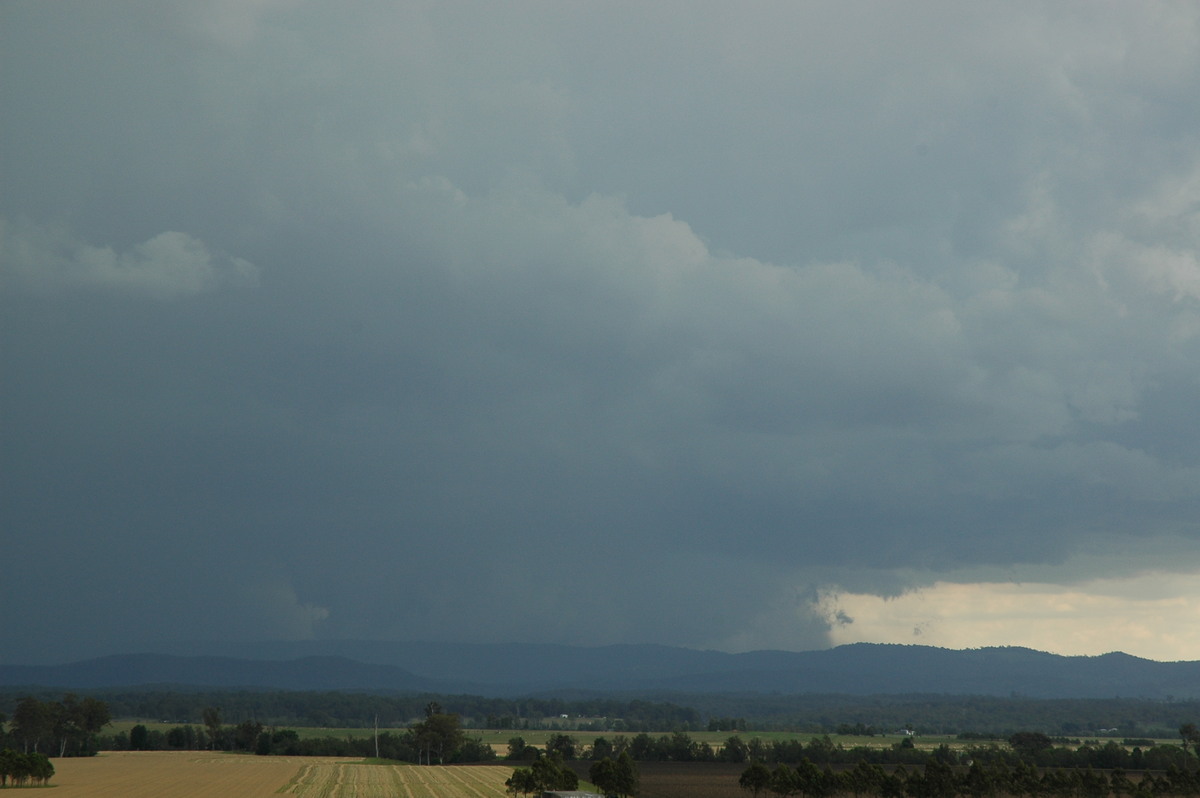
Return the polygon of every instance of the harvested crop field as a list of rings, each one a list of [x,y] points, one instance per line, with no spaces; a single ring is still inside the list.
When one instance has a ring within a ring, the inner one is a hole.
[[[280,794],[309,798],[377,798],[399,796],[406,798],[505,798],[504,782],[513,770],[504,766],[462,766],[428,767],[366,764],[330,758],[264,757],[208,752],[112,752],[89,758],[53,759],[57,774],[51,779],[55,798],[229,798],[266,798]]]
[[[318,760],[305,763],[281,793],[308,798],[391,798],[396,795],[405,798],[506,798],[504,781],[512,774],[512,768],[503,766],[450,766],[424,767],[409,765],[376,765]]]

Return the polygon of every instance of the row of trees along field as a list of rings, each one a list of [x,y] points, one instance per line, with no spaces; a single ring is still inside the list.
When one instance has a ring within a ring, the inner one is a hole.
[[[220,708],[208,707],[202,711],[203,726],[189,724],[176,726],[164,731],[137,724],[129,730],[102,737],[98,741],[102,750],[220,750],[253,753],[261,755],[371,757],[430,764],[443,764],[492,761],[498,758],[492,747],[478,739],[469,738],[462,729],[458,715],[446,712],[435,701],[425,705],[422,719],[402,732],[384,731],[368,737],[322,737],[302,739],[294,729],[267,727],[255,720],[244,720],[235,724],[225,724]]]
[[[507,790],[514,795],[526,795],[551,791],[573,791],[579,787],[579,776],[565,765],[563,757],[555,750],[536,757],[528,767],[518,767],[505,783]],[[639,775],[637,767],[627,750],[616,758],[606,757],[592,763],[588,773],[589,780],[606,795],[622,798],[637,795],[639,788]]]
[[[555,754],[566,760],[598,760],[627,753],[636,761],[657,762],[797,763],[806,759],[821,765],[845,766],[863,762],[872,764],[922,766],[932,759],[956,765],[971,761],[1031,764],[1042,767],[1164,770],[1172,765],[1183,768],[1200,765],[1194,744],[1156,746],[1152,740],[1093,741],[1071,744],[1060,739],[1058,743],[1040,732],[1019,732],[1002,741],[971,742],[959,748],[944,744],[932,750],[917,747],[911,736],[891,745],[845,747],[825,735],[809,739],[777,739],[766,741],[758,737],[746,739],[734,734],[716,748],[681,731],[667,735],[601,736],[586,746],[569,734],[551,734],[543,750],[529,744],[520,736],[509,738],[506,761],[533,760],[545,753]]]
[[[677,735],[661,738],[648,749],[643,746],[633,749],[634,758],[682,761],[711,757],[717,761],[781,763],[794,764],[807,760],[820,765],[854,765],[860,762],[871,764],[921,766],[933,761],[954,765],[964,765],[973,762],[1011,766],[1026,764],[1044,768],[1152,770],[1163,771],[1173,767],[1185,770],[1200,766],[1196,751],[1200,736],[1188,737],[1189,723],[1180,730],[1182,745],[1156,744],[1149,740],[1093,741],[1068,743],[1037,732],[1017,732],[1004,741],[975,742],[956,748],[944,743],[931,751],[917,747],[910,736],[890,746],[856,746],[848,748],[823,735],[805,743],[799,739],[763,741],[758,737],[745,741],[735,734],[715,751],[705,753],[703,745],[688,750]]]
[[[16,702],[10,719],[0,713],[0,748],[11,748],[25,754],[40,753],[61,757],[94,755],[98,749],[97,735],[112,719],[107,703],[91,697],[80,698],[73,694],[67,694],[59,701],[43,701],[27,696]]]
[[[550,791],[575,791],[579,785],[579,779],[574,771],[566,767],[561,756],[554,753],[537,758],[529,767],[517,767],[505,784],[507,790],[514,795],[518,793],[525,795]]]
[[[1160,796],[1200,796],[1200,773],[1172,767],[1160,774],[1146,772],[1130,774],[1120,768],[1107,771],[1074,768],[1040,769],[1026,762],[1010,766],[1002,762],[982,763],[974,761],[963,768],[933,758],[920,769],[909,770],[902,765],[889,772],[881,766],[862,762],[850,769],[835,771],[828,767],[821,769],[807,759],[794,767],[781,763],[772,768],[761,762],[753,762],[740,776],[738,784],[756,798],[763,792],[785,797],[795,795],[811,798],[832,798],[836,796],[878,796],[882,798],[993,798],[997,796],[1030,796],[1034,798],[1154,798]]]

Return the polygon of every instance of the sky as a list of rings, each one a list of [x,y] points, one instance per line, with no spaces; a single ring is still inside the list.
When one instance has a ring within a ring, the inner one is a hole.
[[[186,641],[343,639],[664,644],[724,650],[813,649],[859,641],[966,647],[1020,645],[1071,655],[1119,651],[1160,660],[1200,659],[1200,5],[1190,2],[401,2],[5,0],[0,6],[0,367],[0,662],[53,663]]]

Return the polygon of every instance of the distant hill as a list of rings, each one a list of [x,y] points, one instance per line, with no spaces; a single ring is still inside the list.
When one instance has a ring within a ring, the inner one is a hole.
[[[363,663],[340,657],[310,656],[288,660],[256,660],[225,657],[194,656],[190,657],[147,653],[111,656],[56,666],[0,666],[0,686],[36,686],[78,688],[134,687],[152,685],[186,687],[264,688],[287,690],[396,689],[424,692],[440,690],[440,684],[393,666]]]
[[[1034,698],[1200,698],[1200,662],[1161,663],[1118,653],[1094,657],[1067,657],[1016,647],[953,650],[911,645],[857,644],[809,652],[760,651],[737,654],[649,645],[583,647],[537,644],[466,644],[352,641],[309,641],[211,645],[191,651],[178,645],[166,653],[120,655],[55,666],[0,666],[0,685],[85,688],[151,685],[270,688],[295,690],[354,689],[477,694],[503,696],[565,692],[588,694],[620,693],[871,694],[1019,695]]]

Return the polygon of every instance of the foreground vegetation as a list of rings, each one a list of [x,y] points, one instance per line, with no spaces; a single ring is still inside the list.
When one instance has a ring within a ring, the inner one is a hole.
[[[744,717],[709,716],[696,732],[683,723],[666,733],[627,733],[623,718],[561,716],[522,721],[490,717],[506,729],[466,730],[462,716],[431,700],[401,729],[298,730],[244,718],[227,723],[224,709],[209,705],[197,711],[201,723],[111,723],[108,705],[93,696],[82,699],[70,694],[57,701],[24,696],[14,702],[12,717],[0,716],[0,786],[46,784],[56,771],[46,754],[68,760],[95,755],[98,750],[204,752],[175,762],[226,762],[212,756],[234,754],[241,761],[289,759],[293,763],[280,791],[303,795],[454,795],[453,783],[474,798],[507,792],[513,796],[576,788],[585,779],[608,795],[671,798],[672,786],[656,778],[671,769],[650,767],[644,782],[639,775],[641,766],[670,765],[681,783],[696,785],[687,774],[705,773],[720,782],[725,795],[761,794],[810,798],[990,798],[1025,795],[1038,798],[1140,798],[1200,796],[1200,729],[1190,722],[1179,725],[1171,741],[1139,737],[1114,738],[1117,728],[1102,729],[1109,738],[1075,739],[1026,729],[1002,736],[977,731],[938,737],[922,735],[909,724],[887,736],[862,720],[836,722],[833,735],[751,730]],[[679,706],[627,702],[620,705],[648,717],[691,716]],[[472,773],[490,773],[486,788],[450,766],[483,762]],[[384,763],[375,771],[352,770],[369,762]],[[444,780],[440,793],[421,786]],[[457,776],[416,776],[417,770]],[[265,770],[277,778],[280,767]]]
[[[806,798],[832,798],[846,795],[891,798],[987,798],[1000,795],[1042,798],[1102,798],[1115,797],[1152,798],[1159,796],[1195,796],[1200,794],[1200,772],[1169,768],[1165,774],[1139,773],[1132,778],[1121,768],[1108,771],[1073,768],[1040,771],[1030,764],[1019,762],[1011,767],[1003,761],[984,763],[973,761],[964,769],[933,758],[922,769],[910,771],[902,766],[890,771],[882,767],[861,762],[853,768],[836,772],[828,768],[820,769],[806,759],[794,768],[780,763],[772,770],[761,762],[752,763],[739,777],[739,786],[757,796],[765,790],[780,796],[802,795]]]
[[[46,785],[55,772],[54,766],[44,754],[36,753],[21,753],[11,749],[0,750],[0,786],[7,786]]]

